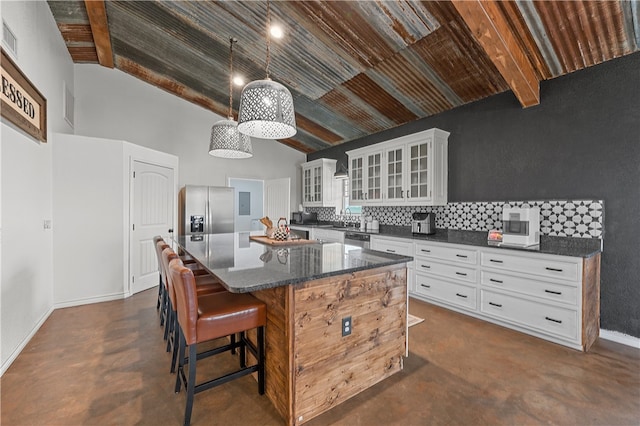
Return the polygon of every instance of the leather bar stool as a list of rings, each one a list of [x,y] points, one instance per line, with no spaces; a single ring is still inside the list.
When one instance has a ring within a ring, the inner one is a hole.
[[[165,287],[163,282],[162,269],[162,263],[160,255],[158,251],[157,246],[160,241],[165,242],[161,236],[154,236],[153,239],[154,248],[156,248],[156,251],[158,263],[159,278],[158,293],[158,297],[156,309],[159,311],[162,304],[163,306],[163,302],[165,295]],[[161,317],[161,326],[163,320],[162,313],[160,313]]]
[[[160,308],[160,325],[166,327],[166,321],[168,314],[168,295],[166,291],[166,283],[164,283],[161,269],[160,268],[159,289],[159,299],[157,308]],[[161,254],[165,247],[170,247],[161,237],[157,236],[154,239],[159,266],[162,264]],[[184,264],[195,272],[193,273],[198,276],[211,276],[203,269],[192,258],[189,264]],[[167,338],[165,332],[165,340]]]
[[[168,297],[166,291],[166,285],[164,284],[162,272],[162,262],[161,255],[162,249],[160,249],[158,245],[160,242],[163,246],[167,242],[159,235],[153,238],[154,247],[156,248],[156,252],[158,263],[159,276],[158,297],[156,309],[159,311],[160,319],[160,326],[166,325],[165,324],[167,313],[167,303]],[[185,264],[196,270],[195,274],[200,275],[206,274],[206,271],[200,270],[195,260],[188,256],[181,257],[181,258]]]
[[[165,288],[161,316],[161,326],[164,318],[164,340],[169,338],[172,324],[169,317],[175,309],[175,304],[172,309],[170,305],[170,294],[167,288],[167,273],[169,261],[175,258],[179,258],[170,246],[160,241],[156,246],[156,250],[160,253],[160,263],[163,267],[161,270],[162,278]],[[220,284],[219,280],[202,269],[196,264],[184,265],[192,270],[196,276],[197,289],[199,294],[204,294],[225,291],[224,287]],[[169,249],[167,255],[170,259],[165,259],[164,250]],[[169,351],[170,344],[167,346]]]
[[[169,267],[169,273],[174,286],[176,295],[180,345],[178,359],[178,368],[175,391],[179,392],[182,384],[186,386],[187,394],[184,422],[185,426],[190,424],[193,402],[195,394],[223,384],[240,377],[257,372],[258,376],[258,392],[262,395],[265,389],[264,352],[264,330],[266,323],[266,305],[248,293],[237,294],[224,292],[198,297],[194,275],[189,269],[182,266],[178,260],[172,260]],[[228,351],[238,347],[240,351],[240,368],[234,372],[200,383],[196,385],[196,362],[208,357]],[[198,344],[234,334],[240,334],[239,340],[201,353],[197,353]],[[257,328],[257,346],[247,338],[245,331]],[[256,365],[246,366],[246,349],[251,352],[257,361]],[[188,345],[188,359],[186,355],[186,345]],[[188,368],[188,378],[184,371]]]
[[[172,351],[172,359],[170,372],[174,374],[178,351],[178,333],[179,327],[178,327],[176,310],[177,304],[174,286],[171,277],[167,272],[171,261],[178,258],[177,254],[170,248],[166,247],[162,253],[162,262],[165,282],[167,285],[167,293],[169,298],[168,307],[168,316],[167,323],[165,327],[165,340],[167,340],[167,352]],[[199,297],[204,295],[222,292],[227,290],[214,277],[210,276],[195,276],[196,284],[196,291]]]

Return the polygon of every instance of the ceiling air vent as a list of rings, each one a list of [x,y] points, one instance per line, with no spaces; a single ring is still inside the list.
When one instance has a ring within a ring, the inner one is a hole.
[[[74,126],[74,106],[75,100],[73,95],[67,86],[65,81],[63,84],[63,110],[64,118],[67,122],[73,129]]]
[[[3,20],[3,34],[2,38],[4,46],[9,50],[14,57],[17,58],[17,38],[5,22]]]

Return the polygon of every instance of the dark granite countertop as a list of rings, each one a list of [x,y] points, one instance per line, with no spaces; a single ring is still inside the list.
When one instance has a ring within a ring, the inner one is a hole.
[[[300,283],[321,278],[413,261],[413,257],[390,254],[337,243],[317,243],[281,246],[272,246],[249,240],[249,232],[228,234],[211,234],[199,236],[182,236],[175,238],[176,243],[222,281],[228,290],[235,293],[242,293]]]
[[[459,244],[480,247],[490,247],[502,250],[513,250],[576,257],[588,258],[602,251],[602,240],[594,238],[579,238],[548,236],[544,235],[540,237],[540,245],[533,248],[527,248],[508,246],[497,246],[487,243],[487,231],[470,231],[438,229],[434,235],[413,235],[410,227],[404,226],[381,225],[379,231],[371,232],[363,232],[356,229],[346,229],[350,232],[367,233],[367,234],[411,239],[418,241],[437,242]],[[319,225],[294,225],[298,227],[327,227],[331,224],[321,224]]]

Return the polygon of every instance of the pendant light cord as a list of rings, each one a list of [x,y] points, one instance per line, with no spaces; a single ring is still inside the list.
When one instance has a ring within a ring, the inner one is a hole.
[[[232,97],[233,83],[232,85],[233,79],[233,44],[238,41],[234,37],[230,37],[230,51],[229,74],[229,108],[228,117],[231,121],[233,119],[232,106]]]
[[[269,0],[267,0],[266,27],[266,39],[267,43],[266,48],[267,46],[266,64],[265,69],[266,67],[266,79],[269,79],[270,52],[270,4]]]

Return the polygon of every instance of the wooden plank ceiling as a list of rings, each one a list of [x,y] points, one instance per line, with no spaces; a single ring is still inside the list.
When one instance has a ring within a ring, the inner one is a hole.
[[[312,152],[433,115],[510,89],[524,108],[544,102],[539,93],[539,82],[638,51],[640,44],[640,9],[639,0],[601,1],[529,1],[456,0],[446,1],[379,0],[375,1],[272,1],[272,21],[285,28],[285,38],[271,42],[271,78],[287,86],[294,97],[298,134],[281,142],[303,152]],[[238,39],[234,52],[234,69],[248,81],[265,78],[266,38],[266,1],[49,1],[49,6],[75,63],[95,63],[116,68],[225,117],[228,109],[228,45],[230,35]],[[239,88],[234,95],[234,114],[239,104]]]

